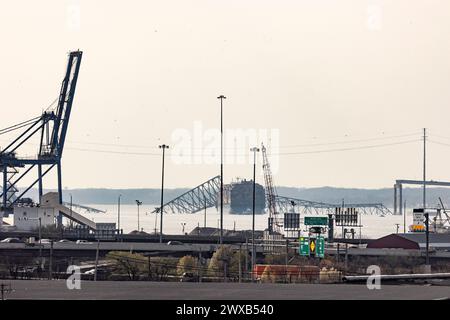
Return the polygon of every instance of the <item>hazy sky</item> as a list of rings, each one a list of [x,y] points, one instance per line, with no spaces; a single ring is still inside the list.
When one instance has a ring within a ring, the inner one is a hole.
[[[237,176],[251,178],[252,170],[248,147],[261,141],[270,144],[276,184],[301,187],[330,186],[374,188],[391,186],[397,178],[421,179],[422,162],[421,129],[425,126],[429,131],[428,177],[437,180],[450,180],[449,158],[450,154],[450,1],[406,0],[377,1],[373,0],[219,1],[10,1],[0,0],[0,86],[0,129],[38,115],[58,96],[68,51],[80,48],[84,53],[63,160],[63,186],[68,187],[160,187],[161,161],[159,143],[170,144],[166,165],[166,187],[194,186],[219,173],[219,166],[209,154],[214,143],[220,119],[218,95],[225,94],[224,123],[229,135],[226,148],[227,154],[245,155],[244,160],[231,155],[225,168],[226,182]],[[34,154],[38,146],[26,146],[24,154]],[[48,188],[57,186],[52,176],[46,180]],[[4,146],[11,137],[0,136],[0,145]],[[170,150],[182,151],[182,157],[175,157]],[[247,140],[247,134],[253,134],[254,141]],[[262,182],[260,171],[257,179]]]

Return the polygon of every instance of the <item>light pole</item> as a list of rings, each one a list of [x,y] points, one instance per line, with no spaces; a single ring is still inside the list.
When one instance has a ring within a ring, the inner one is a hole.
[[[70,214],[72,218],[72,214],[73,210],[72,209],[73,205],[72,194],[70,194]],[[70,226],[72,230],[73,225],[73,221],[74,220],[70,219]]]
[[[154,232],[156,236],[157,234],[157,221],[158,215],[160,212],[160,208],[156,208],[155,215],[155,221]]]
[[[164,196],[163,198],[164,190],[164,167],[165,153],[165,149],[167,149],[170,147],[167,145],[163,144],[158,146],[160,147],[158,148],[162,149],[162,176],[161,193],[160,212],[161,215],[160,220],[160,243],[162,243],[163,227],[163,210],[164,212],[163,206]]]
[[[39,246],[39,255],[40,263],[42,263],[42,246],[41,237],[42,239],[41,231],[42,225],[41,221],[41,217],[36,217],[38,218],[28,218],[28,220],[37,220],[38,222],[38,228]]]
[[[425,213],[426,203],[426,137],[427,139],[426,132],[426,128],[424,128],[423,131],[423,209]]]
[[[206,217],[207,205],[207,201],[205,196],[205,198],[204,213],[204,228],[206,228]]]
[[[118,199],[118,210],[117,225],[118,233],[120,233],[120,212],[121,200],[121,196],[123,195],[119,194]]]
[[[135,200],[137,205],[138,221],[138,232],[140,232],[140,221],[139,212],[139,208],[142,204],[142,202],[138,200]]]
[[[42,246],[41,237],[42,239],[41,231],[42,225],[41,221],[41,217],[36,217],[38,218],[28,218],[28,220],[38,220],[38,228],[39,246],[39,255],[40,263],[42,263]]]
[[[216,99],[220,99],[220,110],[221,118],[220,122],[221,144],[221,155],[220,174],[221,178],[220,187],[220,244],[223,244],[223,100],[227,98],[223,95],[221,95]]]
[[[255,257],[256,253],[255,248],[255,201],[256,173],[256,152],[260,152],[260,148],[254,147],[249,150],[253,152],[253,186],[252,207],[252,257],[252,281],[254,281],[254,275]]]
[[[429,263],[429,214],[427,211],[426,213],[424,208],[424,212],[426,231],[426,264],[428,267]]]
[[[41,217],[38,218],[39,224],[39,251],[40,263],[42,263],[42,244],[41,240],[42,236],[41,231],[42,226],[41,221]]]

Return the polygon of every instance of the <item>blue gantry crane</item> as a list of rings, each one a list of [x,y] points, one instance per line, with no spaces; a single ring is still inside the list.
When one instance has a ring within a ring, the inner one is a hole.
[[[62,186],[61,161],[77,82],[82,56],[82,51],[74,51],[69,53],[66,71],[61,87],[56,106],[52,111],[48,109],[37,117],[0,130],[0,135],[8,133],[16,130],[20,132],[16,138],[5,147],[0,150],[0,169],[4,177],[1,182],[2,190],[0,197],[1,201],[1,209],[4,214],[12,213],[13,205],[22,200],[31,188],[38,184],[39,202],[43,195],[43,177],[56,166],[57,172],[59,201],[62,205]],[[30,142],[37,136],[40,142],[37,154],[31,158],[20,155],[20,149],[26,142]],[[37,168],[37,178],[20,193],[17,187],[17,183],[30,173]],[[59,215],[57,224],[61,224],[63,218]]]

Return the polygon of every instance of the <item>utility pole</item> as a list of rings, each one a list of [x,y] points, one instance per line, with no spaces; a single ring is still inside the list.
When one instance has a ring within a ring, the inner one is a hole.
[[[137,217],[138,215],[137,226],[138,226],[137,231],[140,232],[140,212],[139,208],[142,204],[142,201],[138,200],[135,200],[137,205],[137,215],[138,213]]]
[[[120,233],[120,212],[121,200],[121,196],[123,195],[119,194],[118,199],[118,209],[117,224],[118,233]]]
[[[199,260],[198,276],[198,282],[202,282],[202,269],[203,265],[202,260],[202,252],[200,249],[199,254],[199,258],[198,262]]]
[[[150,282],[151,278],[151,257],[149,254],[148,259],[148,279]]]
[[[423,131],[423,207],[425,213],[426,203],[426,136],[426,128],[424,128]]]
[[[242,269],[241,256],[242,258],[241,244],[239,244],[239,262],[238,260],[239,264],[239,283],[241,283],[242,279]]]
[[[339,265],[340,253],[340,243],[338,243],[337,246],[337,262]]]
[[[246,235],[246,247],[245,262],[245,271],[247,274],[248,270],[248,252],[249,254],[248,239]]]
[[[254,147],[249,150],[253,152],[253,185],[252,206],[252,281],[254,281],[254,272],[253,272],[256,260],[255,239],[255,206],[256,202],[255,198],[256,178],[256,152],[260,152],[260,148]]]
[[[70,214],[72,218],[72,214],[73,210],[72,211],[73,201],[72,194],[70,194]],[[70,224],[71,228],[73,225],[73,221],[71,218]]]
[[[426,136],[426,128],[424,128],[423,131],[423,210],[425,218],[426,228],[426,265],[429,265],[429,214],[425,212],[426,210]]]
[[[204,228],[206,228],[207,222],[206,224],[206,219],[207,205],[207,201],[205,196],[205,198],[204,213]]]
[[[404,202],[404,208],[403,223],[403,233],[406,233],[406,199]]]
[[[289,255],[289,241],[290,240],[286,239],[286,249],[285,266],[285,278],[286,282],[291,282],[289,281],[288,280],[288,271]]]
[[[426,265],[429,265],[429,213],[424,213],[425,218],[426,232]]]
[[[164,194],[164,174],[165,154],[165,149],[167,149],[170,147],[167,145],[163,144],[158,146],[160,147],[158,148],[162,149],[162,176],[161,193],[160,212],[161,215],[160,220],[160,243],[162,243],[163,231],[163,216],[164,208],[163,210]]]
[[[223,95],[221,95],[216,99],[220,99],[220,110],[221,118],[220,122],[221,144],[221,155],[220,174],[221,178],[220,187],[220,244],[223,244],[223,188],[223,179],[224,181],[223,172],[223,100],[227,98]]]
[[[157,234],[157,230],[158,214],[160,213],[159,208],[156,208],[155,215],[155,224],[154,229],[155,235]]]
[[[348,243],[345,243],[345,274],[347,274],[348,264]]]
[[[95,264],[94,277],[94,281],[97,281],[98,262],[99,256],[99,250],[100,240],[97,240],[97,242],[96,257]]]
[[[52,280],[52,272],[53,256],[53,240],[51,240],[50,245],[50,251],[49,268],[49,274],[48,276],[49,280]]]
[[[42,239],[41,230],[42,225],[41,222],[41,217],[38,218],[39,224],[39,263],[42,264],[42,246],[41,237]]]
[[[346,238],[345,237],[344,232],[344,218],[343,220],[345,213],[345,208],[344,199],[342,199],[342,210],[341,217],[340,221],[341,219],[342,231],[342,239]]]

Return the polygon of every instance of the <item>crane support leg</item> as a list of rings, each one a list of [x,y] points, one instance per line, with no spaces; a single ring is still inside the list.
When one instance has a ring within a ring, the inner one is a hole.
[[[57,166],[58,185],[58,200],[60,205],[62,205],[62,176],[61,165],[61,161],[58,161]],[[58,213],[57,220],[57,225],[58,227],[62,226],[62,214],[60,213]]]
[[[42,171],[42,166],[40,163],[38,166],[38,185],[39,199],[39,203],[42,204],[41,202],[43,194],[43,190]]]
[[[7,166],[6,163],[3,167],[3,189],[2,206],[2,211],[5,211],[7,207],[7,182],[8,184],[7,177]]]

